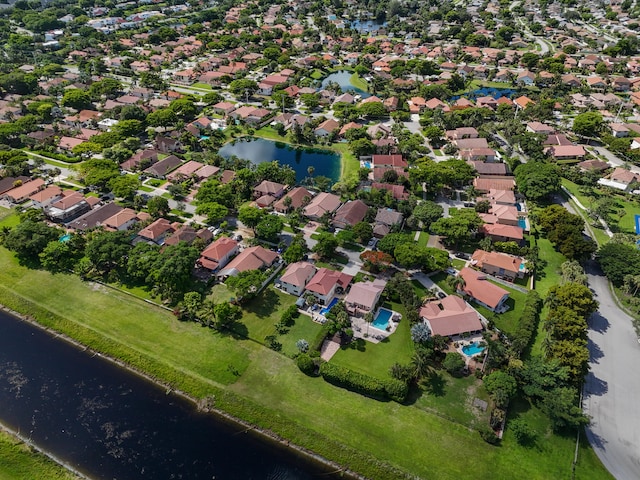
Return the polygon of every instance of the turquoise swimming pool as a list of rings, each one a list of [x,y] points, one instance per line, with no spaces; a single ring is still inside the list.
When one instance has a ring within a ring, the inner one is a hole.
[[[334,297],[327,307],[325,307],[320,310],[320,315],[325,316],[338,301],[339,301],[337,297]]]
[[[66,234],[62,236],[61,236],[59,240],[60,243],[64,243],[69,241],[71,238],[71,234]]]
[[[465,355],[470,357],[483,352],[484,351],[486,347],[480,345],[480,342],[475,342],[471,344],[463,346],[462,350]]]
[[[381,308],[377,313],[371,325],[373,327],[382,330],[386,330],[386,329],[393,314],[393,312],[389,310]]]

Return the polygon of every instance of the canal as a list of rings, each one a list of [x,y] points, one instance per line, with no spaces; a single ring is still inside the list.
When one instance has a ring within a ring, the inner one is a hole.
[[[0,421],[45,451],[84,474],[95,479],[209,479],[245,479],[304,480],[318,477],[331,478],[322,467],[302,458],[290,450],[211,415],[198,412],[192,403],[120,367],[98,355],[85,351],[29,323],[0,311]]]

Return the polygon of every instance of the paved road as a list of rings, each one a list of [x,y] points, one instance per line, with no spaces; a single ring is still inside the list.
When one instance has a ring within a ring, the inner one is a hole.
[[[584,388],[583,408],[591,418],[591,423],[587,429],[587,436],[596,453],[608,470],[618,479],[640,479],[640,419],[638,403],[640,396],[640,377],[636,369],[640,362],[640,346],[630,318],[616,306],[608,287],[608,282],[595,262],[591,262],[587,266],[589,284],[600,304],[599,310],[590,320],[588,344],[591,355],[590,369]]]
[[[598,147],[592,146],[587,148],[587,150],[591,150],[596,152],[599,156],[603,157],[606,162],[615,167],[622,166],[626,163],[631,171],[635,173],[640,173],[640,167],[635,166],[629,164],[622,159],[618,157],[611,152],[605,147]]]

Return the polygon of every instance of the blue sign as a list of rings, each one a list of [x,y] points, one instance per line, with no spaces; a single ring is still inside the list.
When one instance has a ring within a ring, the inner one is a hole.
[[[636,213],[635,218],[635,230],[636,234],[640,235],[640,215]]]

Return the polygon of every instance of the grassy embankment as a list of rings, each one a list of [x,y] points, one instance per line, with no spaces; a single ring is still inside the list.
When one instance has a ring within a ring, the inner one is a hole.
[[[533,408],[521,413],[534,424],[541,438],[532,449],[521,447],[507,435],[501,448],[492,447],[481,441],[477,433],[465,427],[463,421],[449,421],[438,411],[463,385],[446,377],[432,393],[424,393],[406,405],[376,401],[332,386],[319,379],[302,375],[288,357],[265,348],[257,342],[219,333],[192,323],[180,323],[170,313],[115,291],[81,281],[73,275],[53,275],[21,266],[9,252],[0,248],[0,303],[36,318],[41,323],[62,332],[95,349],[118,358],[160,380],[197,398],[210,397],[218,408],[279,435],[372,478],[399,478],[404,471],[425,478],[453,479],[476,478],[563,478],[568,477],[575,439],[550,434],[546,420]],[[407,333],[399,330],[396,344],[368,346],[365,357],[354,356],[356,352],[340,352],[349,365],[360,362],[370,371],[385,372],[390,362],[404,360],[410,353],[402,339]],[[244,321],[250,336],[261,337],[277,320],[277,311],[286,306],[283,299],[269,312],[248,307]],[[593,479],[610,478],[588,446],[582,446],[579,453],[578,478]],[[300,317],[300,331],[290,333],[290,342],[283,342],[285,353],[290,353],[297,336],[313,334],[304,322],[309,318]],[[454,417],[460,419],[470,415],[465,405]],[[461,462],[460,452],[465,452]]]
[[[20,440],[5,432],[0,429],[0,480],[31,480],[36,479],[59,480],[71,480],[79,478],[42,454],[34,450]]]

